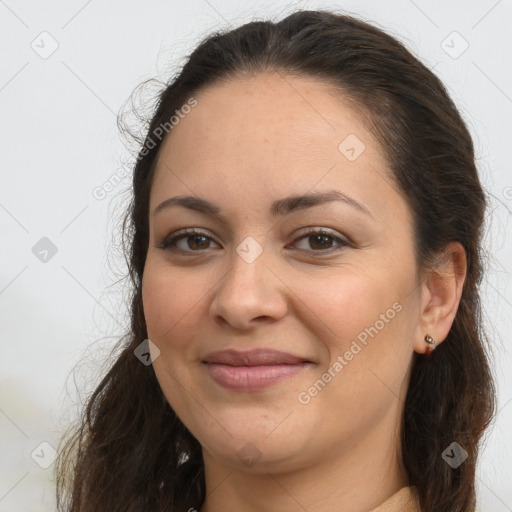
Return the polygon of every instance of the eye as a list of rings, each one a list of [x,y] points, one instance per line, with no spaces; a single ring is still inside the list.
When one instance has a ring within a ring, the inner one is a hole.
[[[341,248],[349,246],[349,242],[333,234],[330,230],[315,228],[311,228],[302,236],[297,239],[303,243],[305,242],[306,247],[296,247],[302,250],[317,252],[332,252],[340,249]],[[296,242],[294,246],[298,246]],[[336,243],[339,245],[332,245]]]
[[[212,248],[208,245],[212,242],[217,245],[215,241],[204,232],[192,229],[188,229],[174,236],[172,236],[164,240],[158,247],[162,249],[185,253],[190,252],[199,252],[202,250]]]
[[[171,236],[166,239],[160,244],[156,246],[162,249],[180,253],[197,253],[211,248],[212,243],[220,247],[208,234],[202,231],[194,229],[187,229]],[[350,246],[350,242],[339,237],[329,230],[325,228],[311,228],[295,241],[295,247],[303,251],[330,253],[341,249],[345,247]],[[298,242],[310,246],[308,247],[297,247]]]

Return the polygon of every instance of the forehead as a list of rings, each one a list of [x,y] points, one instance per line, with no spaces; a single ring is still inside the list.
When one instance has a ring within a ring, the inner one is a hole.
[[[208,87],[194,96],[198,104],[176,124],[161,146],[152,189],[151,202],[152,207],[172,193],[206,196],[223,201],[227,201],[226,190],[238,191],[263,199],[293,193],[304,193],[313,188],[317,191],[333,187],[359,196],[362,202],[379,198],[372,197],[378,192],[384,201],[386,194],[397,195],[384,153],[374,137],[364,125],[365,120],[358,104],[328,83],[314,78],[293,76],[279,72],[268,72],[252,76],[244,76]]]
[[[197,148],[193,156],[198,160],[208,150],[215,149],[214,153],[219,159],[243,152],[249,157],[258,152],[263,144],[272,149],[274,158],[280,158],[284,152],[291,159],[293,155],[316,158],[322,155],[326,160],[339,156],[338,144],[350,133],[355,134],[368,145],[374,144],[363,123],[363,118],[356,104],[336,91],[332,85],[314,78],[291,76],[276,72],[267,72],[252,76],[244,76],[207,87],[196,95],[197,106],[180,120],[162,146],[160,156],[177,149],[186,150]],[[294,152],[289,154],[291,148]]]

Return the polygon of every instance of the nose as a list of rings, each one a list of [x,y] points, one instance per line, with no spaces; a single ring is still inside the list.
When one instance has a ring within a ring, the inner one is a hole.
[[[234,251],[231,267],[223,278],[219,282],[210,307],[210,313],[217,323],[239,330],[249,330],[262,323],[274,323],[286,315],[288,307],[286,299],[286,285],[279,277],[277,272],[271,268],[273,263],[266,256],[265,251],[255,261],[247,262]]]

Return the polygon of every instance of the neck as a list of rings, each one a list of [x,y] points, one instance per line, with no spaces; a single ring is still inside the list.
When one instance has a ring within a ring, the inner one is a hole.
[[[377,507],[401,488],[408,485],[407,473],[398,455],[398,436],[393,436],[396,442],[383,442],[383,432],[375,432],[376,435],[370,435],[365,440],[342,450],[329,450],[319,463],[287,473],[275,473],[271,472],[257,473],[220,464],[203,450],[205,464],[206,498],[199,512],[217,512],[229,510],[244,510],[244,512],[295,512],[299,510],[315,510],[315,512],[366,512]]]

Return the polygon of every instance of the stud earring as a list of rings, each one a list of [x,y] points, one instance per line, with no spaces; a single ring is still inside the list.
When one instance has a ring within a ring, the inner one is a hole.
[[[435,348],[435,341],[433,337],[428,334],[426,334],[424,338],[425,342],[429,345],[425,348],[425,356],[430,356]]]

